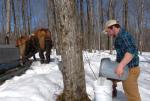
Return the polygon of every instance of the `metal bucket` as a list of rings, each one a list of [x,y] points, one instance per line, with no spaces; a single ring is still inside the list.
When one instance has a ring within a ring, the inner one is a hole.
[[[119,77],[115,72],[115,68],[117,67],[118,63],[119,62],[111,61],[110,58],[104,58],[102,59],[101,60],[100,68],[99,75],[100,76],[102,76],[108,78],[119,80],[126,80],[127,79],[129,70],[127,66],[124,68],[124,72],[122,76]]]

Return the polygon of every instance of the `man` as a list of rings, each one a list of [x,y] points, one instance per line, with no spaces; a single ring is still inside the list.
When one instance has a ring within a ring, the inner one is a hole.
[[[128,101],[141,101],[140,95],[139,92],[137,80],[139,76],[140,72],[139,63],[138,50],[135,44],[135,41],[131,34],[126,31],[120,27],[116,20],[110,20],[106,22],[104,32],[109,36],[115,37],[114,38],[114,44],[117,54],[116,61],[120,63],[119,64],[116,68],[115,73],[119,76],[121,76],[123,74],[125,66],[127,65],[129,69],[129,74],[127,80],[122,81],[123,87],[125,94],[127,97]]]

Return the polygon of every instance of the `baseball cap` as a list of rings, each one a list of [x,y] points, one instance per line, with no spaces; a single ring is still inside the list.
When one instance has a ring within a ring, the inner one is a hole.
[[[102,33],[107,34],[106,29],[111,26],[119,23],[115,20],[108,20],[105,24],[104,31],[103,29]]]

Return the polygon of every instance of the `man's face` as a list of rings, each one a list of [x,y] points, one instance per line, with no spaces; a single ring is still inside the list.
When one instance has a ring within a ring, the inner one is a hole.
[[[109,26],[106,30],[108,36],[115,36],[115,32],[114,27],[113,25],[110,29]]]

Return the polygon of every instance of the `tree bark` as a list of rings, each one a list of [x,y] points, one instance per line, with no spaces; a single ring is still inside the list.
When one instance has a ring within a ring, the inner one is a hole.
[[[5,20],[6,10],[5,12],[6,9],[5,8],[6,4],[5,6],[6,2],[5,4],[6,1],[2,0],[2,14],[1,12],[2,16],[2,20],[3,18],[2,23],[2,33],[6,32],[5,31],[5,26],[6,28],[5,23],[6,18]]]
[[[56,5],[55,5],[60,17],[59,24],[59,32],[62,32],[59,34],[62,34],[62,67],[61,69],[63,77],[64,87],[63,93],[60,95],[58,97],[56,101],[90,101],[86,93],[85,80],[85,76],[83,64],[81,47],[80,46],[80,37],[78,32],[77,31],[77,22],[75,8],[75,0],[55,0]]]
[[[17,30],[16,15],[15,10],[14,0],[12,0],[11,4],[12,2],[12,9],[14,21],[14,36],[16,36]]]
[[[53,30],[55,31],[52,31],[56,33],[54,35],[55,39],[55,41],[54,39],[56,46],[56,53],[60,55],[62,52],[61,46],[62,47],[61,45],[63,44],[61,44],[62,40],[61,42],[62,38],[62,36],[60,31],[58,30],[59,28],[60,26],[59,25],[60,19],[59,11],[57,9],[56,1],[54,0],[52,0],[53,10],[54,24]],[[59,27],[58,27],[58,26],[59,26]]]
[[[100,23],[99,21],[101,27],[101,31],[103,30],[104,26],[104,13],[103,4],[103,0],[100,0],[99,3],[99,8],[100,14],[99,19]],[[105,49],[105,44],[101,42],[104,42],[105,41],[101,34],[101,32],[100,33],[99,37],[100,39],[99,38],[100,47],[99,45],[100,49],[106,50]]]
[[[92,38],[93,34],[93,31],[94,33],[93,28],[93,1],[91,0],[87,0],[87,15],[88,23],[87,21],[88,27],[88,48],[91,53],[92,49],[92,45],[93,39],[92,41],[93,36]]]
[[[124,6],[123,11],[124,9],[123,14],[123,18],[124,16],[123,20],[124,24],[126,30],[130,30],[128,28],[128,0],[124,0]]]
[[[16,6],[17,10],[16,8],[16,12],[17,26],[17,35],[16,36],[18,37],[22,35],[23,33],[22,34],[20,26],[22,25],[21,22],[21,14],[19,12],[20,8],[21,10],[20,5],[22,1],[18,1],[14,3],[16,4]]]
[[[144,32],[143,33],[144,29],[143,31],[144,27],[144,0],[140,0],[141,5],[141,9],[140,22],[141,20],[140,27],[140,53],[142,56],[143,46],[144,46],[143,44],[144,38],[144,34],[143,36]]]
[[[108,18],[111,19],[115,19],[114,8],[114,4],[115,0],[109,0],[109,5],[108,14]],[[110,50],[110,54],[112,54],[112,50],[113,48],[112,44],[113,40],[113,37],[109,37],[108,40],[108,47]]]
[[[27,34],[26,25],[26,13],[25,8],[26,4],[26,0],[22,0],[22,16],[23,28],[23,33]]]
[[[28,21],[27,19],[28,25],[28,34],[31,34],[31,28],[32,30],[31,25],[31,15],[32,17],[31,12],[31,2],[32,1],[28,0],[28,5],[27,6],[29,7],[26,7],[30,9],[28,10],[27,11],[27,17]]]
[[[83,0],[80,0],[80,13],[79,17],[80,21],[79,20],[80,24],[79,22],[80,26],[80,33],[82,37],[81,40],[81,47],[83,48],[82,51],[85,47],[83,38],[84,34],[84,30],[83,19],[84,10],[83,9]]]
[[[7,0],[6,7],[6,11],[7,15],[6,13],[7,18],[6,29],[6,33],[10,33],[10,12],[11,14],[10,9],[10,0]]]

